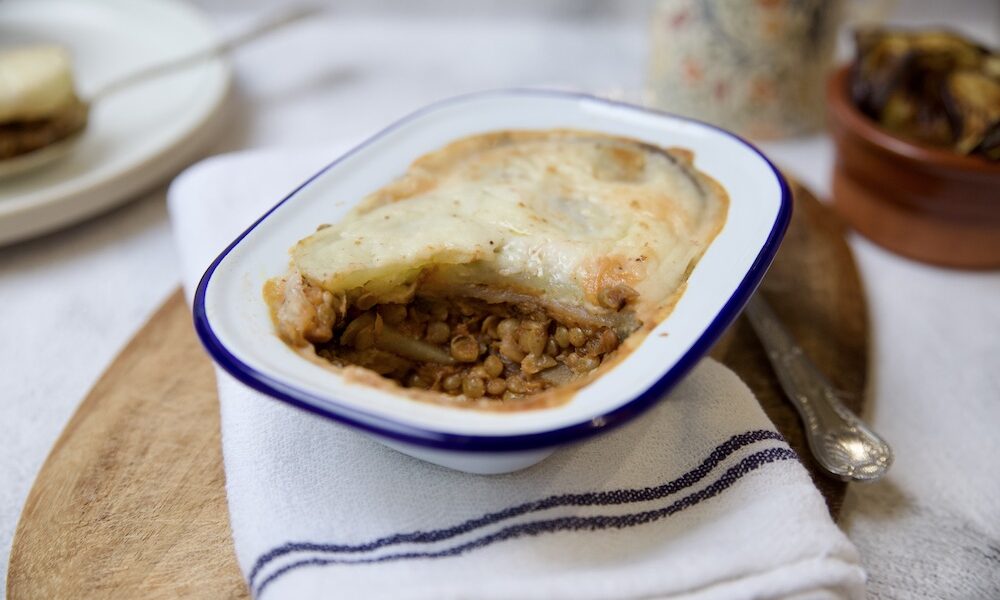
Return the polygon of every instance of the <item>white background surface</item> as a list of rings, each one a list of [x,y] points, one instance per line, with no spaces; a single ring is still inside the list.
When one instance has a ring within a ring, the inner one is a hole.
[[[933,268],[901,259],[856,236],[851,239],[867,289],[873,330],[870,419],[894,446],[897,461],[888,479],[876,485],[850,487],[844,515],[844,527],[860,549],[869,572],[871,597],[1000,597],[1000,441],[1000,273],[966,273]],[[595,2],[532,7],[530,2],[486,3],[479,13],[465,4],[438,0],[433,11],[380,12],[352,0],[343,11],[267,39],[236,54],[236,92],[225,131],[213,151],[276,145],[320,144],[336,138],[361,136],[422,104],[457,93],[504,86],[561,83],[598,91],[641,86],[645,47],[644,2],[608,9]],[[69,416],[118,351],[178,283],[178,271],[161,188],[124,208],[66,231],[0,250],[0,571],[5,572],[9,546],[22,505],[36,473]],[[1000,4],[989,0],[937,3],[923,0],[897,3],[898,22],[952,24],[1000,46]],[[822,195],[827,193],[833,151],[825,136],[765,146],[777,161]],[[256,3],[205,2],[223,30],[230,30],[256,13],[229,11]],[[559,17],[553,7],[573,7],[569,16]],[[303,178],[319,165],[303,164]]]

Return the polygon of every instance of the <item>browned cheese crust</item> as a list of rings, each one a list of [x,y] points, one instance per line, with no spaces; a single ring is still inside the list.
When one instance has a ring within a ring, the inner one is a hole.
[[[693,167],[693,153],[683,149],[664,149],[636,140],[583,131],[498,131],[461,139],[417,159],[403,176],[372,193],[338,223],[324,224],[293,247],[289,273],[268,282],[264,291],[278,334],[303,356],[356,381],[411,398],[458,407],[497,410],[520,410],[547,407],[568,401],[578,389],[612,368],[639,345],[650,330],[670,313],[686,287],[688,275],[725,222],[729,197],[716,182]]]

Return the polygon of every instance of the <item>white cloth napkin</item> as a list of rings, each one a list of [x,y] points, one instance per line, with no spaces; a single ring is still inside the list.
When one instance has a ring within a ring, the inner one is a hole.
[[[711,360],[705,360],[664,400],[642,417],[606,435],[560,450],[538,466],[503,476],[477,476],[455,472],[402,455],[356,432],[257,393],[217,370],[229,508],[237,558],[254,596],[268,600],[322,598],[595,598],[862,598],[865,577],[854,548],[830,518],[821,495],[744,384],[731,371]],[[343,147],[256,152],[214,157],[188,170],[173,183],[168,196],[188,298],[206,266],[243,228],[340,151]]]

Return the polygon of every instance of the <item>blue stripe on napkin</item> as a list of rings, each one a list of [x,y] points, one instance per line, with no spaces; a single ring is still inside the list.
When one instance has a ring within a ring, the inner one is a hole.
[[[448,528],[393,534],[362,544],[325,544],[306,542],[291,542],[275,548],[260,556],[249,575],[249,584],[256,596],[277,579],[293,570],[308,566],[367,564],[405,560],[442,558],[456,556],[500,542],[525,536],[533,536],[561,531],[592,531],[627,528],[654,522],[693,506],[722,492],[746,474],[772,462],[797,459],[797,455],[788,447],[772,447],[749,455],[727,470],[711,484],[662,508],[619,515],[600,515],[588,517],[563,517],[518,523],[470,541],[436,551],[413,551],[384,554],[377,556],[362,556],[381,548],[407,543],[429,543],[443,541],[518,516],[562,506],[609,506],[657,500],[672,495],[701,481],[726,458],[741,448],[760,441],[771,440],[785,441],[779,433],[768,430],[755,430],[733,436],[717,446],[701,464],[678,478],[655,487],[556,495],[485,514]],[[312,557],[287,564],[257,583],[262,570],[272,561],[290,554],[306,552],[310,554],[339,554],[348,556]]]

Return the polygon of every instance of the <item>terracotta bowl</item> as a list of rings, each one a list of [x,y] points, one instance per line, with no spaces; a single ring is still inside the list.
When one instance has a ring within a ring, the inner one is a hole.
[[[848,67],[842,67],[831,76],[826,90],[831,132],[836,146],[836,159],[833,182],[834,205],[849,224],[876,243],[907,257],[944,266],[981,269],[1000,268],[1000,164],[981,157],[966,156],[906,140],[886,131],[856,108],[850,100],[848,89]]]

